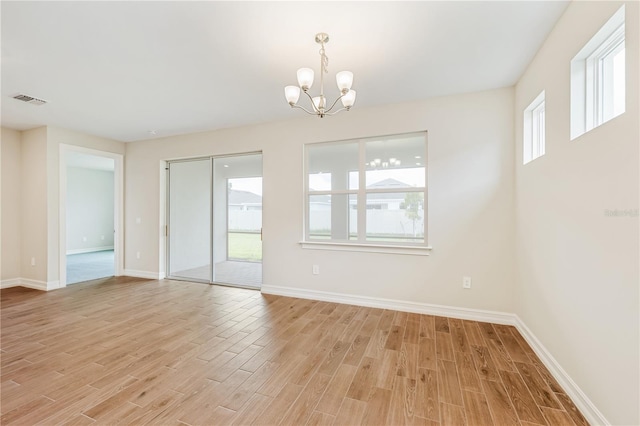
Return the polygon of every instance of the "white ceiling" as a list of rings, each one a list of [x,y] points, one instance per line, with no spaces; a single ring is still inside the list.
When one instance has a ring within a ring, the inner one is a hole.
[[[355,72],[356,108],[514,85],[569,2],[565,1],[371,2],[1,2],[1,6],[2,84],[2,126],[22,130],[44,125],[52,125],[124,141],[139,140],[296,117],[304,113],[290,109],[284,98],[283,86],[296,83],[295,70],[306,65],[318,72],[319,58],[314,34],[323,30],[331,37],[326,49],[329,57],[328,98],[336,97],[335,72],[345,69]],[[47,105],[36,107],[10,98],[20,92],[50,101]]]

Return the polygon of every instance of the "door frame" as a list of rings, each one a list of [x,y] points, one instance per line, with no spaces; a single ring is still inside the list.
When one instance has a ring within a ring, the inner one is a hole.
[[[240,285],[229,283],[221,283],[214,280],[215,273],[214,250],[214,240],[213,236],[214,230],[214,197],[215,199],[214,188],[215,159],[255,155],[259,155],[263,157],[263,150],[246,152],[181,158],[172,160],[168,159],[163,161],[165,172],[164,213],[165,255],[165,278],[181,281],[200,282],[212,285],[219,285],[243,288],[256,289],[253,287],[244,287]],[[210,267],[209,281],[192,278],[171,275],[170,260],[170,200],[170,164],[174,163],[204,160],[210,160],[210,178],[209,182],[210,188],[210,251],[209,255]]]
[[[212,284],[211,278],[213,275],[213,235],[212,231],[213,221],[213,194],[212,190],[213,184],[213,160],[211,156],[170,160],[165,160],[165,196],[164,200],[165,204],[165,260],[165,275],[167,279],[204,283],[208,284]],[[171,268],[171,250],[170,235],[171,231],[170,227],[171,209],[171,193],[170,189],[171,183],[171,163],[182,163],[198,161],[205,161],[206,159],[209,163],[209,193],[210,197],[209,206],[210,212],[209,222],[210,226],[209,239],[209,256],[210,268],[209,279],[205,280],[194,278],[178,276],[173,275]]]
[[[60,287],[66,287],[67,283],[66,270],[66,247],[67,219],[66,215],[67,189],[67,153],[72,151],[90,155],[109,158],[114,160],[114,210],[113,214],[114,222],[114,275],[119,276],[123,275],[124,259],[124,208],[124,181],[123,176],[124,156],[120,154],[92,149],[74,145],[60,144],[59,147],[59,279]]]

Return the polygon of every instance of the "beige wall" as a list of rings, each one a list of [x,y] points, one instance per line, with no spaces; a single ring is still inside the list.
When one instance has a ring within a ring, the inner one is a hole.
[[[36,281],[42,285],[56,283],[59,279],[59,160],[60,144],[64,144],[121,154],[125,152],[125,143],[52,127],[42,127],[21,132],[2,128],[3,150],[3,194],[7,187],[6,196],[20,199],[19,209],[11,210],[9,203],[5,204],[3,195],[2,218],[3,223],[2,256],[10,269],[15,259],[10,260],[11,253],[5,249],[7,245],[12,245],[11,233],[5,240],[6,225],[12,218],[19,217],[16,228],[20,236],[13,236],[19,248],[18,267],[13,267],[10,274],[3,269],[2,279],[19,278]],[[12,158],[12,152],[17,150],[16,162],[11,162],[12,167],[5,168],[5,162],[10,162]],[[5,176],[9,174],[16,175],[13,180]],[[31,258],[35,259],[35,266],[31,265]],[[9,185],[12,180],[15,186]],[[7,143],[5,148],[5,136]]]
[[[46,128],[42,127],[22,132],[21,192],[22,198],[21,209],[22,219],[21,228],[22,248],[21,271],[22,278],[47,283],[47,263],[48,259],[47,244],[48,239],[47,220],[47,139]],[[35,266],[31,265],[31,259],[35,259]]]
[[[610,422],[614,424],[639,424],[638,402],[639,398],[639,260],[638,217],[605,217],[605,209],[638,209],[639,176],[638,169],[640,132],[639,121],[639,2],[626,2],[626,36],[627,86],[626,113],[572,141],[570,137],[570,100],[569,81],[571,59],[620,6],[620,2],[572,2],[516,87],[516,159],[517,285],[515,291],[515,311]],[[541,90],[546,90],[546,155],[522,166],[522,112]]]
[[[1,186],[0,195],[1,213],[0,236],[1,246],[0,277],[1,281],[19,278],[21,267],[21,240],[20,236],[21,222],[21,203],[20,188],[21,174],[20,169],[21,155],[20,132],[2,127],[0,144],[1,154]]]
[[[164,272],[162,227],[164,220],[162,203],[165,189],[161,181],[161,161],[169,159],[257,151],[263,151],[264,199],[263,215],[264,237],[264,284],[304,289],[498,311],[511,311],[514,274],[513,192],[513,88],[358,110],[322,120],[292,112],[293,120],[127,144],[126,167],[125,269],[155,273]],[[434,248],[430,256],[321,251],[301,248],[303,220],[303,144],[308,143],[415,131],[428,130],[429,242]],[[462,275],[473,277],[473,290],[462,290]],[[321,275],[312,275],[312,263],[320,265]],[[134,257],[139,250],[141,259]]]
[[[74,146],[123,155],[125,154],[125,143],[118,141],[75,131],[51,126],[47,127],[48,140],[54,143],[57,151],[59,151],[59,144],[74,145]]]

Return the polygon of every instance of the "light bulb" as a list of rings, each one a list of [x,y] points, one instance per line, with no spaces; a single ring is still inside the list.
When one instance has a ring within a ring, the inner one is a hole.
[[[291,105],[295,105],[297,102],[299,98],[300,94],[300,88],[296,86],[286,86],[285,89],[285,96],[287,100],[287,102]]]
[[[300,68],[297,72],[298,83],[300,87],[303,91],[307,91],[312,86],[314,79],[314,71],[309,68]]]

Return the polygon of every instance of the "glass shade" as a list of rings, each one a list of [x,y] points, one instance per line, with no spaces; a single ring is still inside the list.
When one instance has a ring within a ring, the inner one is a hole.
[[[314,78],[314,71],[309,68],[300,68],[297,72],[297,77],[299,86],[304,90],[308,90],[312,86]]]
[[[297,103],[298,100],[300,95],[300,88],[296,86],[286,86],[285,89],[285,96],[287,100],[288,103],[292,105]]]
[[[313,102],[317,110],[321,110],[325,108],[325,100],[324,96],[315,96],[317,97],[313,97]]]
[[[356,91],[352,90],[349,90],[341,99],[342,105],[346,108],[348,108],[354,105],[356,97]]]
[[[353,73],[349,71],[342,71],[336,74],[336,76],[337,86],[341,92],[345,90],[350,90],[353,82]]]

